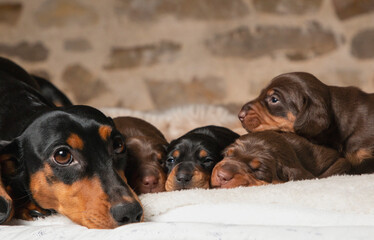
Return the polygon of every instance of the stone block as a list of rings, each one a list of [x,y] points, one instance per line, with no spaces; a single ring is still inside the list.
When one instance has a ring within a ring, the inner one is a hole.
[[[272,55],[277,52],[284,52],[286,57],[292,60],[303,60],[328,53],[338,48],[338,43],[335,34],[332,30],[328,30],[323,27],[317,22],[309,22],[304,28],[296,27],[268,25],[261,25],[257,27],[255,31],[251,31],[247,26],[242,26],[225,33],[218,34],[206,41],[206,45],[212,54],[222,57],[231,57],[242,58],[250,60],[266,55]]]
[[[77,25],[84,26],[93,24],[98,21],[98,15],[88,5],[81,4],[79,0],[45,0],[41,5],[35,13],[35,18],[38,25],[42,27],[63,27],[69,25]]]
[[[87,39],[77,38],[75,39],[71,39],[65,40],[64,45],[64,49],[68,51],[77,52],[83,52],[92,49],[92,47],[90,43]]]
[[[142,66],[150,66],[156,64],[160,62],[169,62],[173,61],[176,57],[176,55],[180,50],[182,46],[178,43],[167,41],[160,41],[162,42],[152,44],[136,46],[132,47],[113,47],[110,56],[110,63],[103,67],[108,70],[119,69],[134,68]]]
[[[78,104],[83,104],[87,103],[90,99],[94,98],[107,91],[108,89],[105,83],[101,80],[97,78],[87,69],[79,64],[75,64],[73,65],[67,66],[63,73],[62,80],[64,81],[65,89],[68,89],[74,96],[75,102]]]
[[[344,20],[351,18],[374,11],[374,0],[332,0],[337,16],[341,19]]]
[[[18,57],[23,60],[33,62],[38,62],[46,60],[48,56],[49,52],[49,50],[45,47],[43,43],[39,42],[33,43],[25,42],[25,41],[15,45],[5,44],[0,44],[0,54],[5,55],[11,57]]]
[[[351,45],[351,52],[354,57],[361,59],[374,59],[374,29],[367,29],[358,33],[353,37]]]
[[[13,26],[17,23],[20,17],[22,10],[22,4],[20,3],[14,3],[8,2],[10,3],[0,3],[0,23],[1,23]]]
[[[146,83],[152,99],[157,109],[159,109],[188,104],[208,104],[217,103],[224,98],[226,94],[225,85],[224,80],[216,77],[205,77],[203,78],[195,78],[188,82],[176,81],[170,82],[155,80],[147,80]]]
[[[151,0],[153,1],[145,0],[117,0],[116,12],[120,14],[125,14],[131,19],[136,21],[153,20],[164,15],[171,15],[179,19],[217,20],[234,19],[248,15],[249,11],[248,7],[243,0]]]
[[[270,0],[253,0],[253,4],[256,10],[262,12],[280,15],[285,15],[289,14],[298,15],[302,15],[308,13],[314,13],[319,10],[321,6],[322,0],[276,0],[278,1]]]

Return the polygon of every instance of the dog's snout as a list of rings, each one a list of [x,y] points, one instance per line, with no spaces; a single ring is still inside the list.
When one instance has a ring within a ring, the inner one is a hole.
[[[184,185],[188,184],[191,180],[193,176],[193,174],[183,171],[176,173],[176,178],[177,182]]]
[[[151,189],[157,186],[159,182],[159,178],[158,177],[153,175],[148,175],[150,176],[145,176],[142,180],[142,184],[146,187],[150,189]]]
[[[249,109],[251,108],[251,104],[249,103],[248,103],[244,105],[241,110],[238,114],[238,116],[239,120],[243,122],[247,114]]]
[[[231,171],[221,168],[217,171],[216,176],[218,181],[221,185],[225,184],[231,180],[234,176],[234,173]]]
[[[122,225],[131,223],[140,222],[142,218],[143,212],[143,210],[141,206],[138,202],[133,202],[129,203],[121,203],[114,206],[110,209],[110,212],[113,217],[118,224],[118,225]]]

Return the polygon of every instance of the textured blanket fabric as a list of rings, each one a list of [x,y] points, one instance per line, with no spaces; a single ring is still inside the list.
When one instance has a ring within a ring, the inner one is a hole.
[[[58,215],[30,222],[18,220],[11,221],[11,225],[0,226],[0,239],[97,239],[101,240],[106,239],[114,240],[119,239],[200,239],[208,240],[231,239],[235,240],[246,239],[340,239],[374,239],[374,174],[356,176],[335,176],[325,179],[290,182],[283,184],[231,189],[213,189],[207,190],[199,189],[141,195],[145,216],[145,223],[127,225],[111,230],[99,230],[89,229],[75,224],[65,217]],[[216,124],[233,128],[238,127],[236,117],[219,108],[203,107],[192,107],[184,110],[171,110],[159,115],[155,114],[116,109],[107,109],[103,111],[112,117],[130,115],[144,118],[160,128],[170,139],[178,136],[195,127],[207,124]],[[181,115],[181,111],[186,115]]]
[[[113,230],[92,230],[76,225],[63,216],[58,215],[30,222],[17,220],[12,222],[12,226],[0,226],[0,239],[120,239],[249,239],[374,239],[374,175],[362,175],[360,176],[336,176],[325,179],[290,182],[284,184],[230,189],[217,189],[205,190],[199,189],[151,194],[140,195],[145,210],[145,223],[123,226]]]

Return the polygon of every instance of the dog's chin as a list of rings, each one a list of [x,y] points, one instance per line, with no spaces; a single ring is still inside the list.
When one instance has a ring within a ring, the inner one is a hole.
[[[137,191],[138,189],[137,194],[140,194],[153,193],[164,192],[165,190],[165,188],[164,183],[162,184],[160,184],[155,187],[151,188],[142,186],[142,184],[138,184],[137,187],[138,185]]]
[[[245,131],[251,132],[255,131],[255,129],[259,127],[261,124],[260,120],[256,117],[248,118],[249,117],[245,118],[243,122],[242,123],[243,128],[247,130]]]
[[[171,187],[167,187],[166,190],[167,191],[173,191],[182,190],[195,189],[199,188],[202,189],[209,189],[210,186],[209,181],[205,181],[203,182],[187,184],[179,184],[175,182]]]

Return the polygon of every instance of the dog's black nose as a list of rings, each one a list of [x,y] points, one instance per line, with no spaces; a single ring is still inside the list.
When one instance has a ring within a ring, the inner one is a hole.
[[[182,171],[184,172],[179,172],[176,174],[176,178],[177,182],[184,185],[189,183],[191,180],[193,175],[189,173]]]
[[[1,224],[7,221],[10,216],[11,210],[12,210],[12,206],[11,202],[10,202],[4,198],[0,196],[0,224]]]
[[[143,210],[141,206],[138,202],[133,202],[131,203],[121,203],[114,206],[110,209],[110,211],[113,217],[117,222],[120,226],[125,224],[139,222],[142,220]]]

